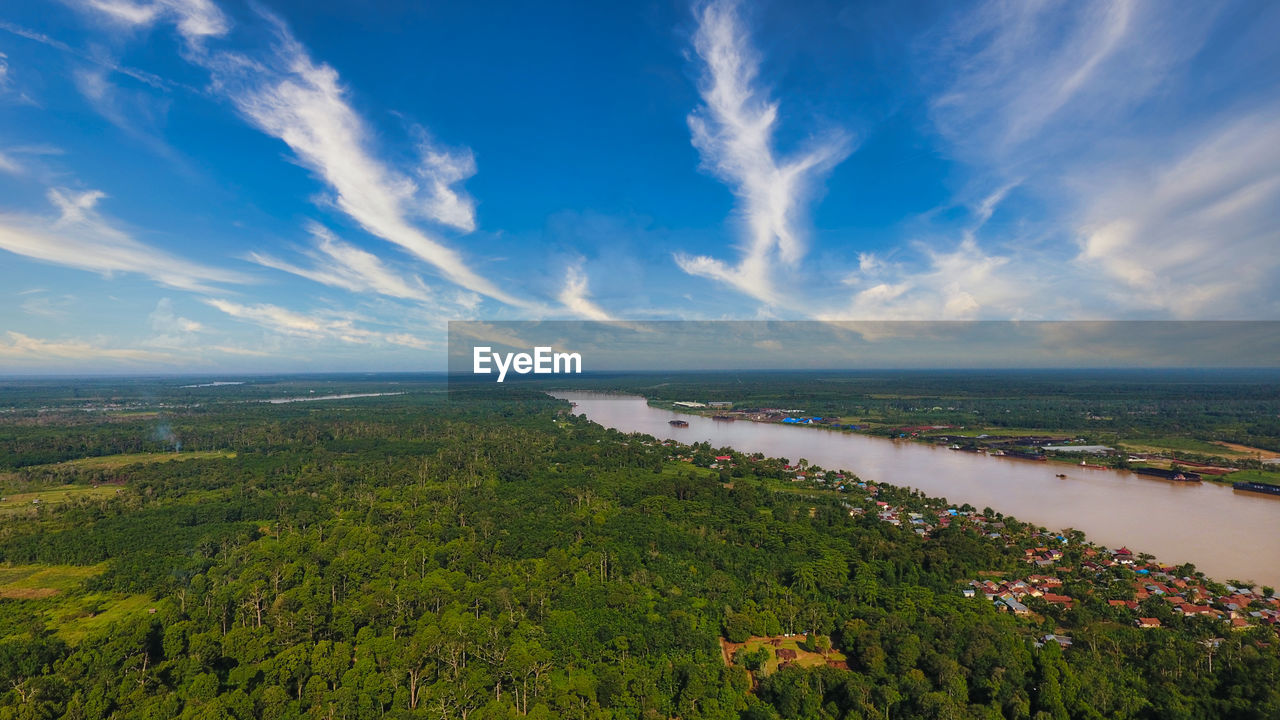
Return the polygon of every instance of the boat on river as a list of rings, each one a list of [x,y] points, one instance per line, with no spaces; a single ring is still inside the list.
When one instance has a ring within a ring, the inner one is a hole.
[[[1252,492],[1280,496],[1280,486],[1265,483],[1249,482],[1237,482],[1232,485],[1233,489]]]
[[[674,427],[684,428],[689,426],[689,422],[682,420],[670,420],[668,424]]]
[[[1142,475],[1157,477],[1176,482],[1200,482],[1202,478],[1199,474],[1191,472],[1168,470],[1157,468],[1147,468],[1133,468],[1132,472]]]

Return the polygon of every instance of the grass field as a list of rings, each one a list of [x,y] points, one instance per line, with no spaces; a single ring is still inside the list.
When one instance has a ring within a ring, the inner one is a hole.
[[[1280,485],[1280,472],[1272,472],[1256,470],[1240,470],[1223,478],[1232,482],[1253,482],[1266,483],[1274,485]]]
[[[1280,457],[1280,453],[1259,448],[1255,448],[1239,444],[1224,442],[1215,442],[1214,444],[1226,449],[1230,451],[1234,451],[1241,455],[1245,455],[1267,459]]]
[[[112,623],[126,618],[145,614],[149,608],[155,607],[156,602],[146,595],[122,595],[111,593],[92,593],[75,598],[75,602],[60,604],[46,612],[50,627],[66,642],[75,644],[90,634],[104,629]]]
[[[46,624],[62,639],[73,644],[119,620],[143,614],[156,605],[156,601],[146,595],[126,595],[117,593],[83,592],[84,583],[104,570],[105,564],[92,566],[37,565],[0,566],[0,598],[30,600],[40,600]]]
[[[83,458],[39,467],[97,469],[115,469],[136,464],[223,458],[234,458],[236,453],[229,451],[192,451],[187,452],[132,453]]]
[[[762,646],[769,648],[770,658],[760,670],[761,674],[766,675],[776,672],[780,663],[777,650],[788,650],[796,652],[796,658],[790,661],[794,664],[803,667],[821,667],[830,662],[846,662],[846,656],[837,650],[832,649],[825,655],[803,649],[799,644],[805,640],[805,636],[779,636],[777,637],[751,637],[744,643],[739,644],[722,641],[722,651],[726,663],[731,663],[733,654],[740,648],[752,653]],[[778,645],[774,646],[772,641],[777,641]]]
[[[58,487],[29,492],[0,496],[0,514],[12,514],[34,509],[39,505],[55,505],[82,498],[90,498],[103,499],[117,496],[121,488],[115,485],[103,485],[95,487],[87,485],[64,485]]]
[[[1121,446],[1131,451],[1147,452],[1178,451],[1229,458],[1241,457],[1249,454],[1235,449],[1207,441],[1191,438],[1171,436],[1172,437],[1140,437],[1128,438],[1120,441]]]
[[[0,567],[0,598],[27,599],[47,598],[77,588],[86,580],[102,571],[102,566],[34,565]]]
[[[941,435],[971,437],[977,437],[981,435],[1000,436],[1065,436],[1076,437],[1086,433],[1087,431],[1075,429],[1013,428],[1007,427],[967,426],[963,428],[953,428],[926,432],[925,435]]]

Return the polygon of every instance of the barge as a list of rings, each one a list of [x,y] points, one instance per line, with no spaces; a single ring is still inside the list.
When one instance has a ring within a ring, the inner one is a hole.
[[[1280,486],[1265,483],[1249,482],[1237,482],[1232,485],[1233,489],[1238,490],[1266,494],[1280,496]]]
[[[1193,472],[1166,470],[1158,468],[1133,468],[1132,472],[1142,475],[1157,477],[1168,480],[1178,482],[1200,482],[1202,478],[1199,474]]]
[[[688,422],[683,420],[670,420],[669,423],[672,426],[681,428],[690,426]]]

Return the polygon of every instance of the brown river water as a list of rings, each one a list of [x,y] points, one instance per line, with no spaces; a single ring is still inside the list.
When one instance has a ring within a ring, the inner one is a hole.
[[[1085,532],[1090,540],[1109,547],[1126,546],[1134,552],[1148,552],[1164,563],[1191,562],[1215,580],[1236,579],[1280,587],[1280,497],[1233,490],[1230,486],[1213,483],[1177,483],[1115,470],[1092,469],[1058,463],[1021,460],[954,451],[943,447],[809,427],[745,421],[727,422],[650,407],[642,397],[564,391],[551,394],[578,404],[575,411],[606,427],[689,443],[698,442],[797,461],[801,458],[825,468],[851,470],[863,479],[916,488],[929,495],[996,511],[1055,530],[1074,528]],[[690,423],[685,429],[671,426],[668,421],[679,418]]]

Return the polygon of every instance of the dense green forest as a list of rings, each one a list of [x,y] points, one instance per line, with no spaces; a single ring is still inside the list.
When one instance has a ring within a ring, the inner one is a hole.
[[[184,389],[164,380],[12,383],[2,388],[0,493],[50,499],[0,510],[0,718],[751,718],[1280,718],[1280,643],[1272,626],[1232,630],[1206,618],[1171,619],[1159,629],[1138,629],[1105,603],[1107,588],[1077,584],[1075,609],[1016,616],[958,591],[972,577],[1024,568],[1022,550],[955,525],[926,537],[849,508],[876,508],[872,496],[803,490],[778,480],[768,459],[738,457],[733,471],[708,469],[679,456],[715,454],[713,448],[680,448],[608,430],[571,414],[569,406],[523,386],[448,393],[438,380],[337,378],[254,382],[244,386]],[[761,670],[749,658],[725,659],[720,641],[793,633],[843,654],[842,665]],[[404,394],[278,405],[258,402],[275,396],[374,392]],[[144,452],[175,455],[92,465],[58,464],[76,458]],[[879,497],[906,506],[934,502],[887,486]],[[1046,632],[1073,633],[1073,646],[1037,642]],[[1108,576],[1123,585],[1133,577],[1122,567]],[[226,453],[182,458],[191,450]]]

